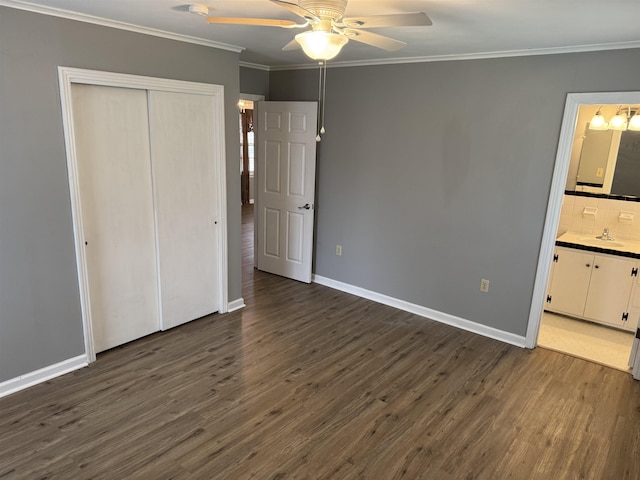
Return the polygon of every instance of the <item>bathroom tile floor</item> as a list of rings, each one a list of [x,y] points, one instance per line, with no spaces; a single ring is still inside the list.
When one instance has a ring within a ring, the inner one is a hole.
[[[544,312],[540,328],[538,340],[538,346],[580,358],[620,370],[629,371],[628,361],[634,337],[633,333],[610,328],[604,326],[559,315],[548,312]]]

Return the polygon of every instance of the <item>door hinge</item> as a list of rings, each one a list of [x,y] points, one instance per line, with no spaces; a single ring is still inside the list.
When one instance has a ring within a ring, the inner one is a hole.
[[[547,304],[548,303],[551,303],[552,300],[552,296],[550,295],[548,295],[546,299]]]
[[[628,316],[629,316],[628,312],[626,312],[622,314],[622,321],[628,321]]]
[[[558,261],[558,254],[554,254],[553,258],[553,262],[557,263]]]
[[[631,275],[632,276],[636,276],[637,278],[638,272],[638,268],[636,267],[637,268],[632,268]]]
[[[640,328],[638,328],[636,332],[635,338],[640,339]]]

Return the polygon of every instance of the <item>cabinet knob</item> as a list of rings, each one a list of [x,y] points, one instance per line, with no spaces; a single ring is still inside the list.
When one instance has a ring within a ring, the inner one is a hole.
[[[590,267],[591,265],[587,263],[586,266],[586,267]]]
[[[594,268],[597,269],[599,268],[599,265],[594,265]]]

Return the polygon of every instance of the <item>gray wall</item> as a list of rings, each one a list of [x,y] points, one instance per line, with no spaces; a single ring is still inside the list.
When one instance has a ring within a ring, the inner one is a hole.
[[[57,66],[65,66],[219,84],[225,87],[229,244],[229,299],[241,297],[240,218],[240,196],[237,175],[239,152],[236,105],[239,93],[238,54],[190,44],[0,7],[0,382],[81,354],[84,350],[69,193],[57,75]]]
[[[269,71],[245,67],[240,67],[240,92],[248,94],[261,95],[265,96],[265,99],[268,100],[269,90]]]
[[[637,90],[640,76],[640,50],[632,50],[480,60],[329,69],[327,77],[326,132],[319,148],[315,274],[388,295],[518,335],[525,335],[563,111],[567,92]],[[317,70],[270,72],[270,100],[317,100]],[[491,281],[489,294],[479,292],[482,277]],[[343,246],[342,257],[334,255],[337,243]]]

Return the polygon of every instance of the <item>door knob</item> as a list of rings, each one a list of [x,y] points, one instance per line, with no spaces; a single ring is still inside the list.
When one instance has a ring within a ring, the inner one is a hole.
[[[312,208],[311,207],[308,203],[302,206],[298,206],[298,209],[304,209],[308,210]]]

